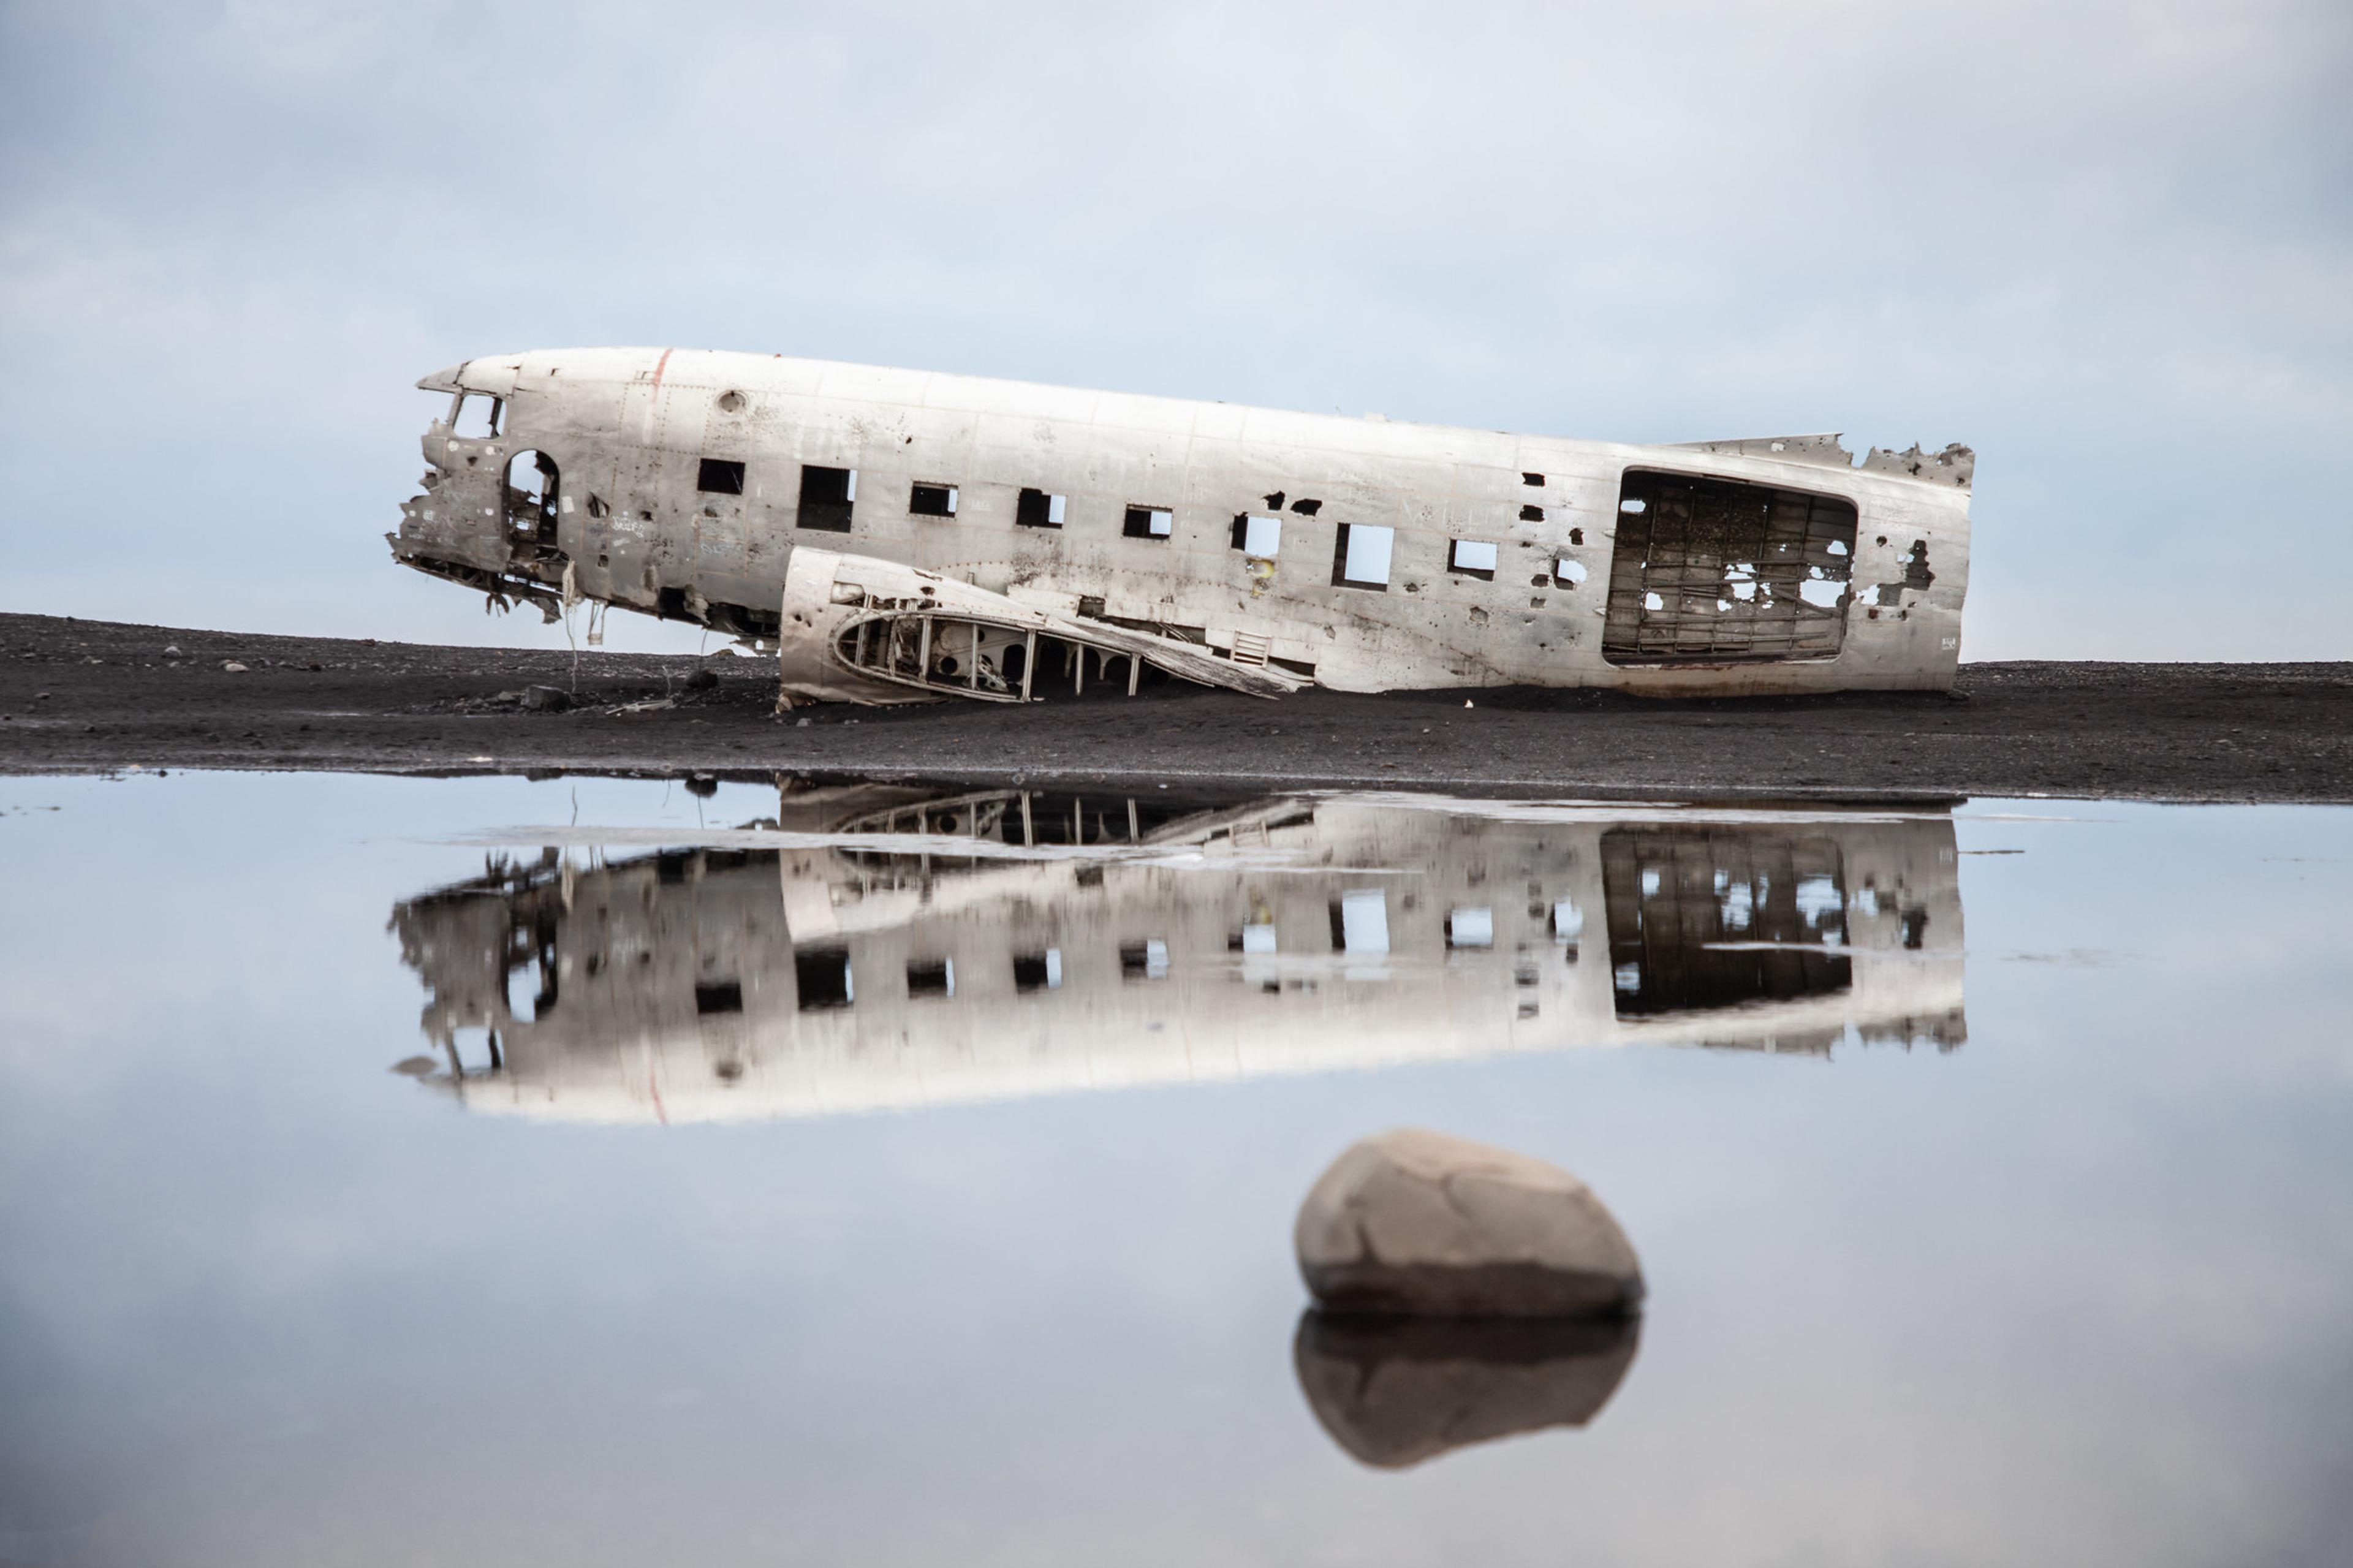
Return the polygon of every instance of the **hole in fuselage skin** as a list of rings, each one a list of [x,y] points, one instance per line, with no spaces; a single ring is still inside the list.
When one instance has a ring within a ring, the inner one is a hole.
[[[504,481],[504,510],[509,531],[519,541],[529,541],[550,547],[555,543],[559,486],[558,471],[554,460],[539,451],[528,450],[515,453],[507,465]]]
[[[1620,665],[1666,665],[1833,658],[1841,647],[1857,509],[1842,498],[1736,480],[1629,468],[1622,478],[1601,654],[1606,662]]]
[[[1032,489],[1023,489],[1018,494],[1015,521],[1018,526],[1059,529],[1064,526],[1066,500],[1064,496]]]
[[[1388,526],[1342,523],[1337,531],[1332,585],[1383,591],[1390,581],[1395,530]]]
[[[812,1011],[850,1006],[853,1000],[853,984],[848,952],[839,948],[802,949],[794,954],[799,1011]]]
[[[805,463],[802,467],[796,522],[801,529],[847,532],[851,530],[856,491],[856,470]]]
[[[500,436],[502,420],[502,401],[481,394],[462,393],[453,408],[450,419],[452,436],[461,439],[491,439]]]

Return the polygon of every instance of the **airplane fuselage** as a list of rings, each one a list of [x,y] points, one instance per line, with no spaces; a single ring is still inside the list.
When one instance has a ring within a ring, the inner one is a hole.
[[[596,348],[478,358],[419,383],[453,399],[423,439],[431,469],[391,542],[405,564],[550,609],[574,595],[777,645],[789,690],[875,700],[1028,694],[1041,637],[1094,649],[1101,668],[1261,671],[1273,682],[1361,690],[1535,684],[1691,695],[1950,686],[1957,662],[1968,564],[1970,453],[1873,453],[1857,468],[1831,437],[1647,447],[1313,415],[733,353]]]

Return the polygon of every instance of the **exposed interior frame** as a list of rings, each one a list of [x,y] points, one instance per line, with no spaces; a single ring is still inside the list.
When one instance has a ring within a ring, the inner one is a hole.
[[[1858,508],[1847,499],[1759,484],[1634,468],[1623,474],[1601,652],[1605,661],[1619,666],[1783,661],[1834,658],[1842,647],[1858,526]]]

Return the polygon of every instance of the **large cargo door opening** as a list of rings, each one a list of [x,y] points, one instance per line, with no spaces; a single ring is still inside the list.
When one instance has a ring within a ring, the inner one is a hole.
[[[1612,828],[1602,835],[1600,847],[1616,1012],[1620,1017],[1643,1017],[1838,994],[1852,986],[1852,962],[1845,949],[1846,889],[1841,851],[1836,840],[1759,827]]]
[[[1842,646],[1857,531],[1858,510],[1850,500],[1757,484],[1630,468],[1622,479],[1602,654],[1612,665],[1662,665],[1805,659],[1834,657]]]

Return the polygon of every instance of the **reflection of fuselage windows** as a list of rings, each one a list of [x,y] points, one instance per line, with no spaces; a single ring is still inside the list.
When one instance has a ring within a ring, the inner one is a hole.
[[[1237,934],[1229,940],[1229,951],[1250,954],[1264,954],[1276,952],[1278,949],[1276,926],[1270,921],[1255,920],[1241,926]]]
[[[1016,953],[1012,961],[1016,993],[1026,994],[1044,990],[1059,989],[1062,982],[1061,954],[1059,949],[1047,949],[1041,952]]]
[[[1122,943],[1119,952],[1123,979],[1131,980],[1157,980],[1166,978],[1170,970],[1167,943],[1158,938]]]
[[[851,1006],[854,999],[853,982],[848,952],[840,948],[801,949],[794,954],[799,1011],[818,1011]]]
[[[1616,1013],[1635,1016],[1831,994],[1852,987],[1852,962],[1843,950],[1845,895],[1841,856],[1836,842],[1760,827],[1611,828],[1600,845]]]
[[[1389,952],[1387,894],[1378,889],[1345,892],[1331,903],[1331,921],[1335,950],[1354,954],[1385,954]]]
[[[1447,918],[1447,945],[1451,949],[1491,949],[1493,945],[1493,919],[1492,908],[1483,907],[1452,909]]]

